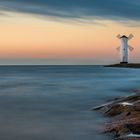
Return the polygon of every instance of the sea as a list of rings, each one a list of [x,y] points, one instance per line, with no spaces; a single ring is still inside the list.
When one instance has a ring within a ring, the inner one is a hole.
[[[100,66],[87,66],[89,65],[81,66],[83,65],[77,66],[66,65],[64,66],[0,66],[0,140],[111,140],[111,136],[106,134],[102,133],[104,126],[108,119],[98,112],[90,110],[94,107],[101,104],[106,102],[114,98],[128,95],[140,89],[140,69],[120,68],[112,68]]]

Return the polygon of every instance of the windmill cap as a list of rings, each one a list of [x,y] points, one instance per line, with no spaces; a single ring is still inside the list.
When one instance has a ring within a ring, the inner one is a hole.
[[[119,38],[128,38],[128,37],[124,35]]]

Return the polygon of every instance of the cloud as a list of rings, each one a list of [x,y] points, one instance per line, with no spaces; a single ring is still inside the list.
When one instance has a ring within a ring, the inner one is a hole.
[[[95,20],[108,19],[120,21],[127,20],[135,21],[139,21],[140,19],[140,1],[138,0],[0,0],[0,8],[1,10],[10,11],[23,12],[27,13],[38,14],[40,15],[60,18],[81,19],[90,19]]]

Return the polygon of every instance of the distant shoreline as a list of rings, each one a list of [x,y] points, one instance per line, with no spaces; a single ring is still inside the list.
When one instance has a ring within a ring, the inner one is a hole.
[[[108,65],[104,65],[104,67],[112,67],[125,68],[140,68],[140,63],[129,63],[127,64],[114,64]]]

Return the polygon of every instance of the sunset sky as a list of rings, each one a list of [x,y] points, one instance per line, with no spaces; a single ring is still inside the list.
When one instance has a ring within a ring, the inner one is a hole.
[[[136,37],[130,40],[129,44],[134,47],[134,51],[130,53],[130,62],[139,62],[140,58],[140,1],[138,0],[69,0],[0,0],[0,64],[104,64],[115,63],[119,62],[119,53],[116,49],[120,44],[119,40],[116,37],[117,34],[124,34],[128,35],[131,33]]]

